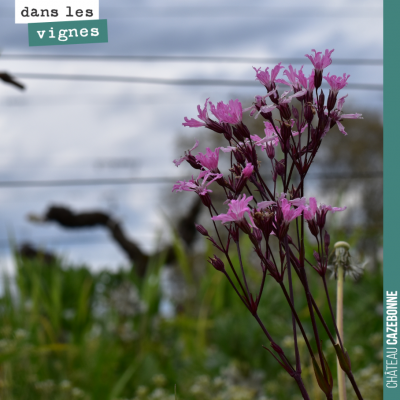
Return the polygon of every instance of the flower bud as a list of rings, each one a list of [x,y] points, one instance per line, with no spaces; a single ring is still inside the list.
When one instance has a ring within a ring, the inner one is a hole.
[[[334,108],[336,103],[337,97],[337,93],[335,93],[331,90],[330,89],[327,104],[327,108],[328,112],[332,111]]]
[[[312,111],[312,106],[308,103],[306,103],[305,106],[304,115],[306,120],[309,125],[313,119],[314,115]]]
[[[238,163],[240,164],[244,164],[245,160],[245,159],[242,153],[240,152],[242,151],[237,150],[235,151],[233,151],[234,156]]]
[[[266,150],[268,158],[271,160],[275,157],[275,152],[274,145],[269,143],[268,143],[266,147]]]
[[[325,96],[323,91],[322,89],[318,99],[318,107],[321,111],[323,109],[325,101]]]
[[[239,131],[242,137],[250,139],[250,132],[246,125],[243,124],[243,122],[240,122],[240,123],[236,125],[237,131]]]
[[[317,90],[321,85],[322,83],[322,70],[319,70],[315,69],[314,80],[314,85]]]
[[[272,179],[275,184],[277,177],[277,173],[275,168],[272,174]]]
[[[317,225],[314,219],[312,219],[307,221],[308,225],[310,231],[313,236],[317,237],[319,230]]]
[[[205,236],[209,236],[208,232],[203,226],[199,224],[195,224],[196,229],[201,235]]]
[[[283,241],[285,237],[286,236],[289,229],[289,223],[286,223],[284,220],[283,223],[280,225],[278,233],[278,239],[281,241]]]
[[[271,347],[279,354],[283,354],[283,351],[280,346],[279,347],[276,343],[272,342],[271,343]]]
[[[326,216],[327,212],[323,210],[322,211],[318,210],[317,209],[316,216],[316,222],[321,231],[324,227],[326,222]]]
[[[203,204],[204,205],[208,208],[210,208],[211,204],[212,204],[211,199],[208,193],[204,194],[206,195],[200,195],[200,198]]]
[[[262,112],[260,112],[260,113],[264,119],[269,120],[267,121],[271,121],[272,119],[272,112],[266,112],[268,113]]]
[[[293,117],[297,120],[299,119],[299,115],[298,111],[296,107],[292,106],[292,111]]]
[[[201,169],[202,167],[198,162],[194,156],[193,155],[189,155],[186,160],[194,169]]]
[[[239,142],[243,142],[244,140],[244,138],[241,131],[236,128],[238,127],[232,127],[233,134],[235,137]]]
[[[230,129],[225,130],[223,134],[224,134],[225,139],[229,141],[230,142],[232,138],[232,131],[230,127],[228,128]]]
[[[237,227],[238,226],[233,226],[235,227],[231,227],[230,231],[229,231],[234,242],[237,243],[238,243],[239,239],[239,231]]]
[[[250,233],[249,236],[249,238],[252,243],[255,247],[256,251],[260,258],[260,255],[258,254],[259,248],[258,250],[259,245],[259,241],[257,239],[254,234]]]
[[[217,270],[221,272],[224,272],[225,270],[224,264],[221,259],[214,255],[214,257],[209,259],[208,262]]]
[[[235,221],[236,224],[244,233],[249,234],[251,233],[251,228],[249,224],[245,218],[240,219],[242,220]]]
[[[330,239],[330,235],[325,230],[324,241],[325,249],[325,253],[328,254],[329,252]]]
[[[284,160],[282,160],[278,162],[277,160],[275,163],[275,169],[277,174],[281,176],[283,176],[285,172],[285,169]]]
[[[253,234],[259,243],[260,242],[262,241],[262,232],[261,230],[257,228],[253,228]]]
[[[290,120],[291,116],[290,108],[289,108],[288,104],[282,104],[278,106],[278,108],[280,112],[280,114],[283,119]]]

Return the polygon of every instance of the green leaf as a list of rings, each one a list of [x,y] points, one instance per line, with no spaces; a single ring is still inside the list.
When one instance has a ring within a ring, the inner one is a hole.
[[[319,386],[323,392],[327,395],[331,393],[332,391],[333,385],[333,381],[332,374],[330,370],[329,366],[323,354],[323,359],[325,370],[327,373],[327,379],[325,379],[325,378],[317,361],[316,361],[314,357],[313,356],[312,361],[316,378]]]
[[[351,367],[350,360],[348,354],[346,350],[343,352],[339,344],[335,344],[334,346],[337,356],[340,365],[343,371],[347,374],[351,372]]]

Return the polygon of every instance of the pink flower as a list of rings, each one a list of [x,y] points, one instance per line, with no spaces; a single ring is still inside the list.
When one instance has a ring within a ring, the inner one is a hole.
[[[325,51],[325,55],[321,56],[322,52],[316,52],[316,50],[312,49],[312,52],[313,50],[315,54],[314,56],[310,55],[305,55],[312,63],[316,71],[321,71],[332,63],[331,57],[330,56],[334,50],[333,48],[330,52],[327,48]]]
[[[345,135],[347,135],[345,128],[342,124],[341,121],[344,119],[363,119],[362,114],[354,113],[356,114],[342,114],[342,108],[345,102],[345,98],[349,95],[346,95],[339,99],[337,103],[337,107],[334,111],[329,114],[330,118],[335,121],[337,125],[339,130]]]
[[[284,197],[281,201],[281,208],[283,216],[284,221],[288,224],[293,220],[300,216],[304,209],[304,205],[300,205],[296,208],[291,208],[292,206],[291,202],[290,202],[285,198]]]
[[[333,93],[336,94],[347,85],[347,81],[350,76],[350,75],[343,74],[343,78],[335,75],[329,76],[330,74],[329,72],[324,78],[328,83],[330,86]]]
[[[279,105],[285,104],[289,104],[291,102],[292,98],[296,98],[306,94],[308,90],[304,89],[290,96],[286,97],[285,97],[288,93],[289,95],[289,91],[285,91],[280,97],[278,101],[279,103]]]
[[[188,160],[188,159],[191,155],[191,151],[192,151],[198,147],[199,143],[199,142],[197,139],[193,147],[186,152],[186,150],[184,156],[178,159],[173,161],[174,164],[178,167],[183,161]]]
[[[274,104],[271,105],[265,105],[260,108],[258,112],[255,116],[255,119],[257,119],[260,113],[262,113],[267,114],[271,112],[278,107]]]
[[[190,120],[186,117],[183,119],[187,122],[181,124],[184,126],[193,127],[197,127],[206,126],[207,123],[209,119],[207,110],[208,102],[208,97],[205,102],[205,104],[203,109],[202,111],[200,105],[197,106],[198,111],[199,113],[198,117],[202,122],[199,121],[192,118]]]
[[[268,105],[261,107],[259,114],[261,112],[267,113],[280,106],[287,104],[289,104],[293,98],[301,97],[307,93],[307,89],[304,89],[290,96],[286,96],[290,93],[290,91],[286,91],[282,93],[278,100],[278,105]]]
[[[202,110],[199,104],[197,107],[199,112],[198,117],[201,121],[194,119],[193,118],[189,120],[187,117],[184,117],[185,122],[181,124],[184,126],[193,127],[200,127],[204,126],[218,133],[224,133],[224,128],[219,122],[211,120],[208,115],[207,106],[208,108],[209,99],[207,98],[203,109]]]
[[[237,147],[233,146],[229,146],[225,147],[220,147],[220,148],[224,153],[228,153],[234,151],[238,150],[237,149]]]
[[[298,74],[297,73],[296,69],[293,68],[292,65],[289,65],[289,70],[285,70],[282,75],[286,75],[289,81],[289,82],[283,79],[276,79],[276,82],[284,84],[288,86],[292,86],[293,90],[301,90],[301,87]],[[304,66],[300,67],[303,68],[303,67]]]
[[[218,168],[219,154],[219,147],[212,151],[208,147],[206,150],[206,154],[199,153],[196,157],[195,155],[196,160],[205,168],[209,169],[210,171],[217,172]]]
[[[309,202],[309,206],[305,208],[304,213],[304,218],[308,221],[313,220],[316,216],[316,223],[321,229],[324,227],[328,210],[334,213],[340,211],[346,210],[347,207],[335,207],[328,205],[321,204],[318,208],[316,199],[314,197],[310,197]]]
[[[173,186],[172,192],[193,191],[202,196],[206,195],[208,193],[213,191],[207,188],[211,183],[218,179],[222,178],[223,176],[222,174],[218,174],[212,173],[208,171],[201,171],[198,178],[195,181],[193,177],[189,182],[183,181],[178,181],[177,184]],[[203,182],[198,181],[203,177]],[[212,178],[211,181],[207,179]]]
[[[242,170],[242,176],[248,179],[253,174],[254,166],[250,163],[246,163],[246,167]]]
[[[262,150],[265,150],[266,146],[269,145],[273,145],[276,147],[279,143],[279,136],[277,135],[275,130],[272,124],[268,121],[264,121],[265,129],[264,131],[266,136],[263,138],[261,138],[257,135],[251,135],[251,139],[254,141],[257,146],[262,146]],[[296,131],[292,131],[293,138],[294,137],[300,134]],[[306,129],[308,125],[306,124],[301,130],[301,134]],[[280,135],[280,127],[275,127],[278,132]],[[293,119],[291,123],[291,124],[293,128],[294,123]]]
[[[230,100],[228,104],[224,104],[222,101],[217,103],[217,108],[210,102],[210,107],[211,111],[214,115],[219,121],[236,125],[242,121],[242,106],[239,100],[238,99],[234,100]]]
[[[262,201],[264,202],[257,203],[257,210],[260,211],[263,209],[264,209],[271,206],[272,205],[276,205],[276,202],[274,201]]]
[[[266,146],[266,145],[270,144],[276,146],[278,145],[279,141],[279,137],[278,137],[272,124],[268,121],[264,121],[265,129],[264,131],[266,136],[263,138],[261,138],[257,135],[251,135],[251,139],[254,141],[257,146],[262,146],[262,150],[264,150]],[[280,134],[280,129],[281,128],[277,127],[277,130]]]
[[[221,214],[211,218],[215,221],[220,221],[224,224],[230,222],[239,222],[244,218],[246,213],[248,214],[253,224],[252,218],[250,214],[251,210],[248,206],[249,202],[253,200],[253,196],[249,196],[247,199],[245,194],[244,194],[236,200],[231,200],[229,203],[229,209],[227,214]]]
[[[303,67],[301,67],[298,73],[298,77],[299,81],[304,88],[309,90],[308,91],[309,93],[313,92],[313,91],[315,87],[314,82],[315,70],[313,69],[309,77],[307,79],[305,76],[302,70]]]
[[[268,67],[264,70],[266,71],[261,71],[261,68],[256,69],[254,66],[253,68],[256,72],[256,80],[258,80],[266,87],[268,91],[270,91],[274,89],[275,83],[274,83],[276,78],[279,73],[280,69],[284,68],[284,66],[281,66],[281,63],[278,63],[271,71],[271,76],[268,71]]]
[[[305,207],[306,205],[306,198],[304,197],[300,198],[297,198],[289,201],[292,205],[298,207],[302,206]]]
[[[266,106],[266,104],[265,99],[275,94],[276,93],[276,89],[274,89],[266,94],[265,96],[258,96],[260,95],[255,96],[255,100],[251,106],[242,110],[245,111],[243,112],[250,111],[250,116],[252,116],[257,112],[259,111],[261,107]],[[254,118],[257,118],[258,114],[257,116]]]
[[[315,70],[313,70],[308,78],[306,78],[302,70],[303,66],[299,69],[298,73],[290,64],[289,66],[289,70],[285,70],[283,74],[287,76],[288,81],[281,79],[277,79],[276,82],[282,83],[286,85],[291,86],[294,91],[297,92],[303,89],[309,90],[307,92],[312,92],[315,88],[314,84],[314,80]]]
[[[316,213],[317,209],[317,203],[315,198],[314,197],[310,197],[309,202],[309,206],[308,208],[304,210],[304,217],[306,220],[310,220],[313,219]]]

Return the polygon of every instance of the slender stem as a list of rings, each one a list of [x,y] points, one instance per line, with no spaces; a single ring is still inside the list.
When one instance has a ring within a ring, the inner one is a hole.
[[[350,372],[348,375],[348,377],[359,400],[363,400],[363,398],[359,389],[357,385],[353,375],[351,371]]]
[[[304,400],[310,400],[310,398],[306,390],[303,382],[301,376],[296,374],[294,377],[295,380],[298,385]]]
[[[305,332],[297,313],[291,300],[283,283],[280,283],[281,288],[290,307],[291,307],[293,315],[294,315],[301,331],[311,357],[314,358],[314,354],[311,346]]]
[[[227,250],[225,254],[229,264],[243,292],[243,294],[246,298],[246,292],[238,276],[231,260],[229,256],[228,252]]]
[[[284,158],[285,165],[285,169],[284,180],[282,176],[282,181],[284,190],[283,190],[286,194],[287,190],[288,183],[287,176],[287,151],[285,151]]]
[[[317,326],[313,309],[311,298],[311,294],[308,283],[306,271],[304,265],[302,258],[303,258],[305,254],[304,243],[304,212],[301,215],[301,247],[300,249],[302,254],[300,262],[303,263],[303,265],[300,265],[300,274],[302,278],[300,279],[303,285],[305,292],[313,329],[318,351],[321,368],[325,379],[328,377],[326,370],[325,365],[323,358],[323,354]],[[302,179],[300,188],[301,190],[301,197],[305,196],[304,195],[304,178],[305,174],[302,174]]]
[[[224,246],[222,241],[218,230],[216,224],[214,220],[211,221],[213,221],[214,228],[216,232],[221,246],[224,252],[226,252],[225,247],[226,246]],[[213,215],[210,207],[209,210],[211,218],[212,219]]]
[[[258,323],[270,342],[275,344],[275,341],[274,341],[269,333],[262,322],[257,313],[255,313],[254,316]]]
[[[261,184],[267,191],[269,195],[271,200],[275,199],[274,198],[274,197],[266,184],[262,178],[258,170],[258,169],[257,167],[256,173],[259,179]]]
[[[247,291],[247,295],[249,303],[250,304],[251,304],[250,297],[250,293],[249,289],[245,275],[243,266],[241,254],[240,249],[239,242],[236,242],[237,249],[238,253],[239,259],[240,264],[243,278]]]
[[[327,333],[332,344],[333,345],[337,344],[336,343],[319,309],[312,295],[313,294],[310,294],[311,300],[313,307],[317,314],[326,332]],[[294,265],[295,270],[298,276],[302,283],[303,284],[302,280],[303,278],[298,268]]]
[[[340,336],[342,339],[343,337],[343,295],[344,275],[344,271],[343,266],[339,264],[338,269],[337,276],[338,274],[337,283],[337,318],[338,340]],[[345,374],[340,365],[339,360],[337,360],[338,387],[339,395],[339,400],[346,400],[347,398],[346,393],[346,389]],[[341,345],[341,346],[343,350],[343,346]]]
[[[333,308],[331,302],[327,286],[325,274],[322,278],[324,285],[324,287],[328,302],[331,314],[338,340],[340,344],[342,351],[344,351],[344,347],[342,342],[343,332],[344,331],[339,331],[337,323],[333,312]],[[339,298],[338,296],[337,299],[337,310],[338,308]],[[339,280],[338,282],[338,291],[339,289]],[[343,309],[343,303],[342,305],[342,311]],[[337,294],[339,295],[339,291]]]
[[[284,364],[291,368],[293,371],[293,375],[291,375],[295,380],[299,388],[304,400],[310,400],[310,398],[307,392],[303,382],[299,373],[295,372],[289,362],[282,349],[282,354],[279,354]],[[262,322],[257,313],[253,314],[253,315],[259,324],[261,328],[271,343],[276,344],[272,337]],[[242,297],[240,295],[233,284],[229,276],[228,276],[225,271],[225,274],[238,295],[239,295],[246,306],[248,308]]]
[[[257,204],[258,202],[248,186],[246,182],[245,186],[248,191],[253,198],[253,199]],[[260,193],[261,195],[261,192]]]
[[[291,303],[293,304],[292,315],[292,319],[293,335],[295,352],[296,364],[296,371],[301,373],[301,369],[300,356],[299,352],[297,339],[296,320],[294,312],[294,301],[293,286],[291,269],[290,254],[288,243],[288,237],[286,236],[284,240],[286,254],[287,262],[288,279]]]
[[[314,309],[316,312],[319,318],[319,319],[324,327],[325,330],[332,344],[333,345],[337,344],[329,329],[318,307],[313,297],[311,295],[311,298]]]
[[[288,185],[290,182],[294,168],[295,164],[293,163],[292,162],[291,168],[289,172],[289,175],[287,179],[287,188],[288,190]]]
[[[260,302],[263,291],[264,285],[265,287],[265,282],[267,271],[266,267],[264,265],[262,281],[260,287],[259,294],[257,300],[257,307],[259,303]]]
[[[304,266],[300,270],[303,278],[302,281],[305,291],[308,306],[312,324],[315,338],[317,345],[320,362],[322,371],[326,380],[327,378],[327,374],[323,358],[323,354],[317,326],[313,309],[311,298],[311,294],[308,283],[306,272]]]
[[[229,276],[226,271],[223,271],[224,274],[227,278],[233,288],[246,307],[248,310],[249,308],[249,306],[245,301],[238,291],[236,287]]]

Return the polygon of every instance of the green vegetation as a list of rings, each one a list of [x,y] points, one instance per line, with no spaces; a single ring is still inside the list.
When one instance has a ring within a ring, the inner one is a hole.
[[[3,277],[3,292],[0,302],[1,323],[0,332],[0,399],[38,399],[49,400],[84,399],[103,400],[130,399],[174,400],[174,384],[177,384],[177,399],[192,400],[261,400],[300,399],[297,388],[262,345],[269,345],[261,330],[221,274],[204,261],[213,249],[207,248],[203,254],[188,255],[177,242],[181,268],[175,267],[185,290],[177,290],[173,299],[177,311],[175,318],[162,318],[159,313],[161,297],[161,276],[165,270],[163,257],[151,259],[146,278],[140,281],[132,272],[103,272],[95,274],[83,267],[65,265],[61,260],[49,265],[39,258],[34,260],[16,257],[16,278]],[[357,381],[369,400],[380,400],[382,391],[382,318],[380,308],[382,300],[382,272],[365,271],[359,282],[348,280],[345,285],[345,344],[351,356]],[[291,320],[288,306],[273,280],[267,278],[260,313],[271,333],[292,357]],[[302,373],[313,400],[323,399],[310,367]],[[318,304],[325,304],[323,289],[316,273],[310,271],[311,283],[315,289],[315,297]],[[327,342],[326,350],[329,362],[335,372],[335,356]],[[302,319],[308,314],[305,301],[295,305]],[[254,282],[261,276],[257,266],[247,265]],[[308,353],[300,341],[301,354],[305,361]],[[330,292],[334,294],[336,282],[330,281]],[[329,321],[329,309],[322,308],[325,318]],[[305,319],[306,331],[311,332],[311,323]],[[348,384],[348,400],[355,396]],[[250,243],[244,245],[249,261]]]

